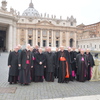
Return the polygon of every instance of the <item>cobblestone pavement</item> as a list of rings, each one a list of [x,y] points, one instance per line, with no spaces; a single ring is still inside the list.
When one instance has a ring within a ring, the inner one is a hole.
[[[0,88],[6,88],[10,87],[17,88],[15,92],[13,93],[0,93],[0,100],[48,100],[46,99],[55,100],[71,100],[73,99],[78,100],[77,96],[90,96],[94,95],[93,98],[91,97],[93,100],[100,100],[100,95],[99,97],[100,91],[100,81],[96,82],[87,82],[89,81],[82,83],[76,81],[67,83],[69,84],[63,83],[64,84],[58,83],[57,84],[57,79],[55,79],[55,82],[45,82],[45,81],[42,83],[36,83],[32,82],[29,86],[22,86],[18,84],[14,85],[9,85],[8,81],[7,83],[8,77],[8,69],[7,65],[8,53],[2,53],[0,57]],[[84,100],[81,98],[83,97],[79,98],[79,100]],[[88,100],[90,100],[89,98]],[[71,97],[73,98],[70,98]],[[94,98],[96,99],[93,99]]]

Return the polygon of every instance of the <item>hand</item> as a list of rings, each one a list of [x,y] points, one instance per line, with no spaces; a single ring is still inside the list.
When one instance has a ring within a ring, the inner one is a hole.
[[[30,67],[33,68],[33,66]]]
[[[12,65],[7,66],[10,68],[11,66]]]
[[[46,68],[46,66],[43,67]]]
[[[19,67],[21,67],[21,64],[19,64]]]
[[[76,60],[76,58],[73,59]]]
[[[42,65],[42,62],[41,62],[38,64]]]

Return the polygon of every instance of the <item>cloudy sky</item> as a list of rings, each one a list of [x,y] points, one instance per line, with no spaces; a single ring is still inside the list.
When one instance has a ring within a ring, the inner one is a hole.
[[[86,25],[95,23],[100,21],[100,0],[33,0],[34,7],[38,12],[43,14],[46,13],[51,15],[49,16],[54,15],[56,15],[57,18],[60,18],[61,15],[63,19],[66,19],[68,15],[69,18],[72,14],[77,20],[77,24],[85,23],[84,24]],[[31,0],[6,0],[8,3],[8,9],[9,11],[10,7],[12,7],[18,11],[20,11],[21,15],[23,11],[28,8],[29,4]],[[3,0],[0,0],[1,1]]]

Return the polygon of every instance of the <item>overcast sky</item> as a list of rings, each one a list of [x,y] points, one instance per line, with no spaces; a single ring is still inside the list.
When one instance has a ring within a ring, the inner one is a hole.
[[[100,21],[100,0],[33,0],[34,8],[41,14],[42,12],[42,14],[46,13],[52,15],[56,15],[57,18],[61,18],[59,17],[62,16],[62,19],[66,19],[68,15],[69,18],[72,14],[74,17],[74,19],[75,17],[77,21],[77,25],[82,23],[86,25],[96,23]],[[21,13],[29,7],[29,4],[31,0],[6,0],[8,3],[8,9],[9,11],[10,7],[12,7]],[[0,0],[1,1],[3,0]]]

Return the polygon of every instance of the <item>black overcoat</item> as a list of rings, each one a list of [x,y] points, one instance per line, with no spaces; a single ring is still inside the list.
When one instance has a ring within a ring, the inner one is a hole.
[[[18,57],[19,53],[14,51],[12,52],[10,52],[8,59],[8,66],[11,65],[11,67],[9,69],[9,75],[14,76],[18,76],[19,72],[18,67]]]

